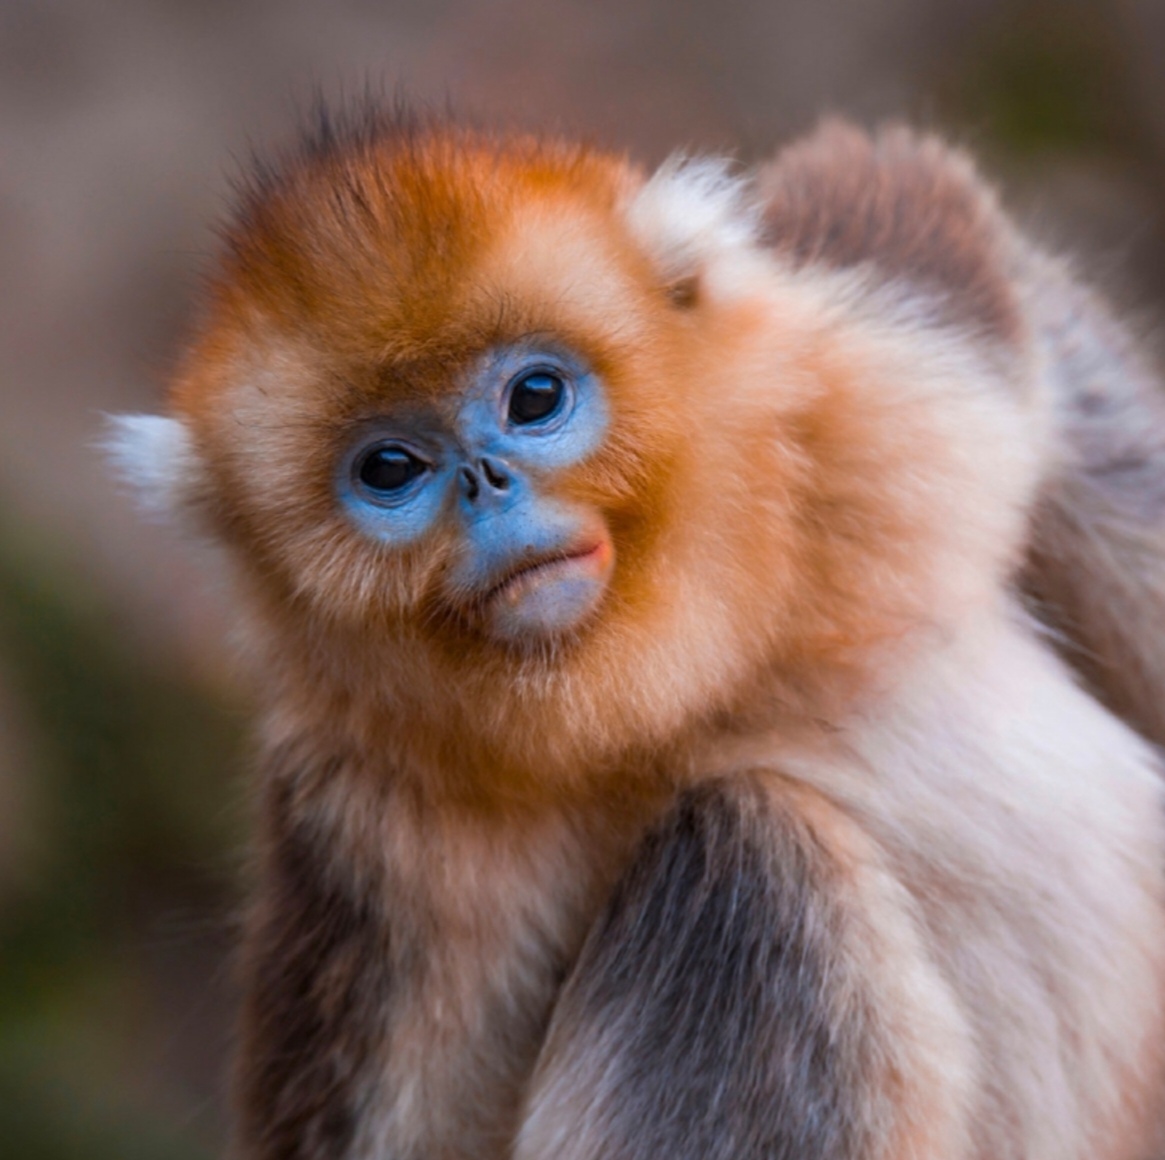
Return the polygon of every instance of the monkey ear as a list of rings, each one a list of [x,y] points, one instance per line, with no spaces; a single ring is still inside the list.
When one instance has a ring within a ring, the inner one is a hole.
[[[205,470],[186,425],[176,418],[143,414],[108,415],[106,430],[99,444],[119,477],[131,486],[142,509],[149,513],[170,518],[182,518],[193,508],[202,489]]]
[[[674,298],[682,302],[694,293],[695,281],[703,264],[717,253],[754,246],[760,233],[762,212],[750,180],[745,175],[732,173],[733,162],[722,158],[690,159],[680,155],[669,158],[633,196],[628,215],[631,228],[657,265]]]

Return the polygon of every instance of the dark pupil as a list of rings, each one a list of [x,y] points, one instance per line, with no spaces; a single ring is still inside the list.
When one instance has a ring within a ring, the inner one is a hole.
[[[368,488],[375,491],[390,492],[399,490],[426,469],[424,463],[406,451],[392,447],[380,447],[372,450],[366,454],[359,466],[359,479]]]
[[[554,375],[543,373],[534,373],[519,381],[513,389],[510,400],[509,413],[511,421],[517,424],[527,424],[546,418],[557,410],[561,402],[564,390],[562,381]]]

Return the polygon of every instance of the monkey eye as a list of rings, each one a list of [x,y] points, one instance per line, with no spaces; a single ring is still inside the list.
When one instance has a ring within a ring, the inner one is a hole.
[[[414,480],[428,470],[428,464],[405,448],[397,444],[377,444],[367,449],[358,456],[353,465],[353,474],[363,488],[379,497],[396,497]]]
[[[547,371],[537,370],[520,377],[514,384],[510,393],[508,413],[510,422],[518,426],[534,424],[552,416],[561,408],[566,392],[565,384],[560,377]]]

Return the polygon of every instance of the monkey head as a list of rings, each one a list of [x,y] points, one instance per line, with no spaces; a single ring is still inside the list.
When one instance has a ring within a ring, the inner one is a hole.
[[[719,163],[670,163],[650,178],[622,159],[555,142],[488,136],[440,125],[379,124],[320,137],[246,188],[211,283],[205,317],[173,386],[171,419],[123,419],[116,447],[148,490],[194,512],[240,563],[252,617],[282,696],[327,705],[329,720],[394,721],[444,747],[471,736],[498,765],[561,767],[635,743],[660,745],[692,718],[729,711],[778,674],[787,697],[870,657],[872,642],[893,639],[941,604],[986,593],[1014,548],[1028,470],[1013,431],[1016,408],[982,401],[1007,389],[963,390],[960,380],[1004,377],[974,342],[930,339],[914,307],[852,275],[784,268],[760,242],[760,212],[748,185]],[[990,470],[975,456],[994,445]]]

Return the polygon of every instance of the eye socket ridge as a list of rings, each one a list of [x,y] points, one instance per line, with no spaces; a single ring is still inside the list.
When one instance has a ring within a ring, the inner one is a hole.
[[[564,418],[572,393],[570,381],[565,373],[553,366],[540,365],[525,368],[511,380],[505,395],[506,420],[510,426],[522,428],[545,428],[556,425]]]
[[[380,440],[360,450],[353,459],[351,469],[351,481],[357,493],[377,503],[392,504],[406,500],[415,490],[419,482],[432,468],[431,464],[406,445],[392,440]]]

